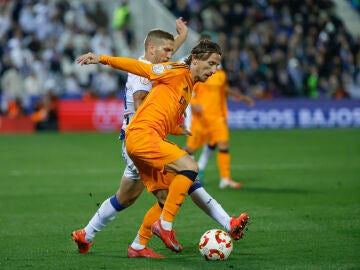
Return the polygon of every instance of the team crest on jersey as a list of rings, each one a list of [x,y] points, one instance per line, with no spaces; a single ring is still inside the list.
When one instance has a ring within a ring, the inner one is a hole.
[[[165,65],[167,66],[165,67],[167,70],[171,70],[172,69],[172,65],[171,64],[167,64],[169,65]]]
[[[165,69],[163,65],[161,64],[156,64],[152,66],[152,70],[154,74],[159,75],[163,73]]]
[[[149,84],[150,82],[147,78],[141,77],[140,78],[140,83],[141,83],[145,85]]]

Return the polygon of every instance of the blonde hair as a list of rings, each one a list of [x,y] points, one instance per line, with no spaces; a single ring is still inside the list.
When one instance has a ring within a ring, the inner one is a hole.
[[[152,43],[156,45],[158,45],[164,40],[170,40],[174,41],[174,36],[170,33],[159,29],[156,29],[149,31],[144,41],[144,44],[145,50],[147,49],[150,43]]]

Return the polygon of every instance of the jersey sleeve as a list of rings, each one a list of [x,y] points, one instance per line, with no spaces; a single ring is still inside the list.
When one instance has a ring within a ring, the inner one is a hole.
[[[169,62],[158,64],[151,64],[145,63],[141,61],[129,58],[119,57],[112,57],[104,55],[101,55],[100,62],[103,64],[108,65],[114,68],[129,72],[135,74],[139,76],[148,78],[150,81],[157,80],[174,76],[176,71],[178,74],[178,68],[185,68],[186,66],[182,64]]]
[[[149,80],[149,79],[143,77],[130,73],[128,73],[128,78],[127,83],[129,88],[132,89],[132,94],[137,93],[135,92],[141,91],[150,92],[150,91],[152,88],[152,84]]]
[[[125,71],[150,79],[151,69],[151,64],[148,64],[134,59],[121,57],[112,57],[104,55],[100,55],[100,61],[102,64],[111,66],[111,67]]]

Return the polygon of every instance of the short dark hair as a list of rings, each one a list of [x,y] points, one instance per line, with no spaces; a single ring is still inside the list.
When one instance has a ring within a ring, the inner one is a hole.
[[[206,60],[212,55],[210,54],[216,53],[220,55],[222,55],[222,51],[219,45],[216,43],[206,39],[204,40],[200,40],[200,42],[191,50],[191,54],[189,56],[185,61],[185,63],[189,65],[191,64],[192,56],[196,56],[194,57],[201,60]]]
[[[150,43],[154,43],[158,45],[159,45],[159,42],[163,40],[170,40],[174,41],[174,36],[170,33],[159,29],[156,29],[149,31],[144,41],[145,50],[149,45]]]

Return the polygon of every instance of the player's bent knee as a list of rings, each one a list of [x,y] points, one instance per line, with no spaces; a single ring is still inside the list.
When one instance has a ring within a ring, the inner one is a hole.
[[[180,171],[177,173],[185,176],[194,182],[195,182],[195,181],[197,177],[198,173],[197,171],[187,170],[184,170]]]
[[[185,168],[182,170],[187,170],[196,172],[197,173],[198,173],[198,169],[199,170],[197,162],[195,162],[191,157],[189,158],[191,159],[187,160]]]
[[[190,155],[186,154],[174,162],[167,164],[164,167],[165,171],[169,172],[170,173],[177,174],[181,171],[185,171],[186,170],[191,171],[198,172],[198,166],[196,162]]]

